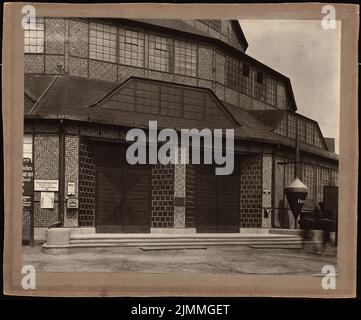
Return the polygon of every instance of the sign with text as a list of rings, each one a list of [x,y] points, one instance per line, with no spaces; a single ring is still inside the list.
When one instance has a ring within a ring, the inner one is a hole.
[[[53,192],[58,191],[59,185],[59,181],[57,180],[35,180],[34,185],[35,192],[36,191],[51,191]]]

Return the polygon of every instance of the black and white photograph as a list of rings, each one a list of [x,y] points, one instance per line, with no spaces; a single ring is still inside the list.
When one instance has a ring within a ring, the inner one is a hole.
[[[21,272],[29,277],[22,285],[33,286],[31,273],[113,273],[135,272],[155,275],[172,274],[194,275],[267,276],[277,279],[281,276],[307,276],[317,280],[326,295],[336,288],[341,240],[339,226],[346,217],[357,213],[340,211],[340,164],[341,54],[342,32],[335,7],[318,5],[320,19],[254,19],[238,17],[213,19],[186,17],[174,18],[78,15],[39,14],[36,5],[27,5],[22,12],[23,48],[22,211],[17,227],[21,234]],[[332,280],[322,281],[324,275],[331,275]]]

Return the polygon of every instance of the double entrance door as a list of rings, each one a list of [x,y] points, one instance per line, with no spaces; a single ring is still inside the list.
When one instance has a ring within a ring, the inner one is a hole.
[[[215,175],[215,167],[208,165],[200,165],[196,170],[196,226],[197,232],[204,233],[239,233],[240,217],[240,177],[237,169],[229,176]],[[235,169],[237,167],[235,162]]]
[[[129,165],[125,159],[126,149],[126,145],[116,144],[102,143],[95,146],[96,182],[96,231],[102,233],[145,233],[150,232],[151,218],[151,171],[149,166],[141,165]]]

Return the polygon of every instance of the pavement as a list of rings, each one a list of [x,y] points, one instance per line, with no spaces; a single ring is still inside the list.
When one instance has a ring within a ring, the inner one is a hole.
[[[136,247],[120,247],[97,249],[77,250],[67,254],[46,254],[41,251],[41,245],[35,247],[23,246],[23,265],[33,265],[38,272],[117,272],[128,271],[152,273],[186,272],[213,273],[264,274],[314,275],[320,273],[323,266],[329,264],[336,266],[337,262],[336,248],[329,246],[323,255],[318,252],[320,248],[312,246],[301,249],[278,249],[252,248],[245,246],[210,246],[206,249],[159,250],[153,251],[144,251]]]

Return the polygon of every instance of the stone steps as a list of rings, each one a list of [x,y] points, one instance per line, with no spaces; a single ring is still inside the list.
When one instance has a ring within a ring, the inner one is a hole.
[[[249,246],[256,248],[302,248],[302,238],[297,235],[291,235],[263,233],[207,234],[101,234],[93,233],[91,234],[71,234],[68,244],[51,244],[45,243],[43,246],[43,251],[54,252],[61,250],[85,249],[123,247],[137,247],[143,250],[171,250],[194,249],[205,249],[211,246],[238,246],[236,245]]]

